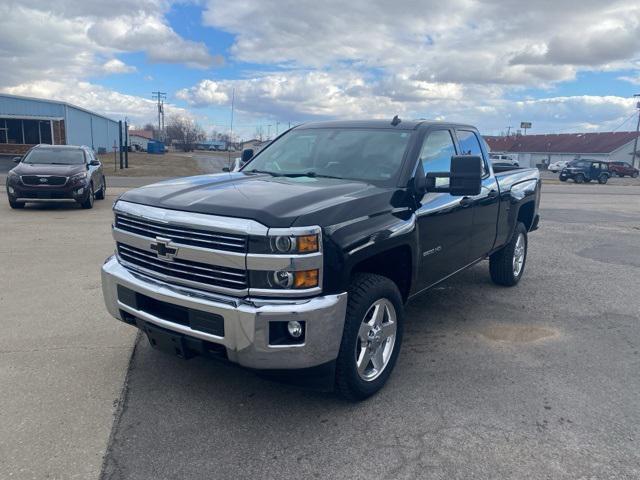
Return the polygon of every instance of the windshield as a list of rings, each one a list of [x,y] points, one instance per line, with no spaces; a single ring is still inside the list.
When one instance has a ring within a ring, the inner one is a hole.
[[[82,164],[85,162],[83,151],[78,149],[62,149],[42,148],[38,148],[33,150],[24,158],[23,162],[30,164],[52,164],[71,165]]]
[[[398,175],[411,132],[395,130],[375,129],[297,129],[285,135],[270,145],[245,166],[242,170],[246,172],[256,171],[278,175],[296,175],[322,176],[387,184],[391,184]]]

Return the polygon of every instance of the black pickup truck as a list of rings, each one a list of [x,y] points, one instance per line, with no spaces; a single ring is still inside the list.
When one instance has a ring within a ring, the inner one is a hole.
[[[399,121],[331,122],[306,124],[289,130],[244,164],[240,171],[171,180],[129,191],[114,204],[113,234],[117,251],[102,267],[103,290],[107,308],[114,317],[144,330],[153,346],[187,358],[195,354],[217,355],[248,368],[278,373],[295,370],[305,375],[324,375],[339,393],[350,399],[364,399],[379,390],[390,376],[402,344],[405,304],[417,295],[462,270],[488,258],[491,277],[498,285],[513,286],[521,280],[525,269],[529,233],[537,228],[541,181],[537,169],[518,169],[494,175],[485,143],[472,125]],[[246,160],[253,152],[243,152]]]

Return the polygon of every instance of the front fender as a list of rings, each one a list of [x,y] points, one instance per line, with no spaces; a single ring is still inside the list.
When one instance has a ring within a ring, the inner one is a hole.
[[[417,261],[418,257],[416,253],[418,243],[415,214],[409,208],[400,208],[378,215],[356,218],[340,224],[325,227],[325,289],[326,293],[345,291],[348,287],[353,270],[359,263],[397,247],[406,247],[410,251],[413,283],[418,270]]]

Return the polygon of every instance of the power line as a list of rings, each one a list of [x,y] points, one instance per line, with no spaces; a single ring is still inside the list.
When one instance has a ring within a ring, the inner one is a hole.
[[[624,120],[619,126],[612,130],[612,132],[616,132],[619,129],[625,124],[632,118],[635,117],[636,113],[635,110],[631,115]]]

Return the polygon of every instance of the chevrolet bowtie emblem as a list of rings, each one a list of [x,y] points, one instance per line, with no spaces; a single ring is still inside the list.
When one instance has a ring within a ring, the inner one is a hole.
[[[151,243],[150,248],[155,251],[158,258],[167,261],[172,261],[176,255],[179,249],[168,245],[171,241],[170,239],[156,238],[155,242]]]

